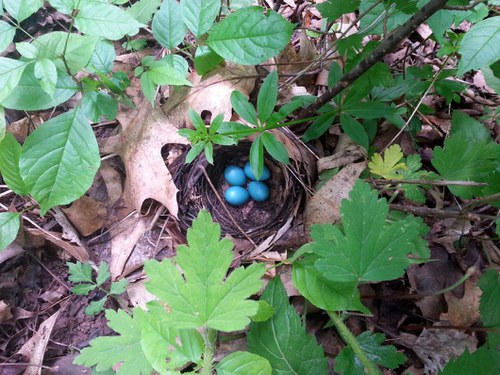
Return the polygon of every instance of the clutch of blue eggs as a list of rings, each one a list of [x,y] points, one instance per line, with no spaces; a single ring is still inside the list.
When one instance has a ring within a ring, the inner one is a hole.
[[[235,165],[230,165],[225,168],[224,173],[224,178],[230,186],[225,192],[224,196],[227,203],[233,206],[240,206],[245,204],[251,199],[257,202],[261,202],[266,201],[269,197],[269,188],[265,182],[270,179],[271,175],[269,169],[265,166],[261,177],[258,181],[253,174],[249,161],[242,167]]]

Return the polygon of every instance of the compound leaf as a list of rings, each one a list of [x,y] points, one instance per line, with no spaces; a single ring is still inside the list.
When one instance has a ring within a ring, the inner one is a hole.
[[[290,40],[294,25],[285,20],[281,15],[273,11],[264,12],[264,8],[256,6],[241,9],[230,15],[215,26],[211,32],[207,41],[208,45],[221,56],[228,60],[244,65],[257,65],[268,59],[273,57],[283,50]]]
[[[178,46],[183,40],[187,30],[183,21],[182,8],[176,0],[167,0],[162,3],[159,11],[154,15],[152,26],[153,37],[163,46],[169,49],[172,49]]]
[[[388,205],[386,199],[378,199],[378,194],[368,184],[358,180],[350,194],[350,200],[343,200],[340,210],[343,232],[336,226],[328,224],[320,224],[312,226],[311,235],[315,242],[311,243],[311,249],[322,258],[314,264],[326,279],[341,282],[375,282],[394,279],[401,276],[410,263],[409,254],[416,249],[414,244],[419,237],[420,224],[410,217],[399,220],[391,224],[386,224],[386,218],[388,214]]]
[[[264,264],[254,264],[247,268],[237,268],[227,278],[226,275],[233,259],[232,248],[232,243],[226,239],[220,240],[221,233],[220,225],[212,222],[211,214],[202,209],[187,234],[188,245],[182,245],[178,247],[176,257],[172,259],[165,259],[161,262],[155,261],[147,261],[145,268],[150,280],[146,285],[147,289],[166,303],[169,310],[169,325],[174,328],[196,328],[207,327],[222,331],[232,331],[244,329],[258,309],[257,301],[247,300],[251,295],[259,291],[261,284],[260,278],[265,272]]]
[[[256,113],[254,108],[252,104],[248,100],[244,94],[239,91],[235,90],[231,94],[230,98],[231,104],[236,113],[242,118],[249,123],[254,125],[258,125],[258,121]]]
[[[98,146],[91,127],[80,109],[75,109],[53,118],[36,129],[27,139],[23,146],[20,161],[21,175],[32,195],[40,203],[42,216],[51,208],[57,205],[68,204],[82,196],[91,185],[100,164],[100,158]]]
[[[259,119],[263,123],[267,121],[271,115],[273,111],[276,104],[278,93],[278,75],[276,71],[273,71],[265,78],[261,87],[258,94],[257,103],[257,111]]]
[[[16,237],[20,227],[20,214],[18,213],[4,212],[0,214],[0,251],[6,248],[10,243],[14,241]]]
[[[289,303],[287,295],[279,276],[270,281],[260,299],[267,301],[274,309],[274,314],[269,320],[262,322],[253,322],[250,326],[250,330],[247,336],[249,351],[265,358],[269,361],[273,369],[273,373],[282,375],[289,374],[297,374],[322,375],[328,373],[328,364],[322,348],[313,337],[309,336],[301,323],[300,317]]]
[[[92,268],[90,264],[86,263],[77,262],[75,263],[67,262],[69,276],[68,277],[69,280],[74,283],[81,282],[86,282],[93,283],[92,276]]]
[[[395,144],[386,149],[383,159],[379,153],[375,153],[372,157],[368,165],[371,173],[378,175],[386,179],[397,179],[401,177],[397,172],[408,169],[407,165],[404,163],[399,163],[402,158],[403,158],[403,154],[400,146]]]

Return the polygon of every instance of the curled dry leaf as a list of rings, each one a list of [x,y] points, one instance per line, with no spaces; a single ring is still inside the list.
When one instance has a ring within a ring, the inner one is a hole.
[[[34,228],[26,228],[26,230],[31,236],[36,237],[41,237],[67,252],[73,257],[77,260],[83,263],[89,262],[89,255],[87,251],[84,247],[76,245],[71,244],[63,239],[60,233],[54,232],[44,231]]]

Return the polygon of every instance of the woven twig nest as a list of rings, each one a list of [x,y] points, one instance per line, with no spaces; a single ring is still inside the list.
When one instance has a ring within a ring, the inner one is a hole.
[[[240,142],[237,146],[227,147],[218,147],[214,149],[214,165],[209,164],[203,154],[192,163],[180,165],[174,175],[176,184],[179,189],[178,197],[179,207],[179,212],[178,216],[181,227],[187,229],[203,207],[212,214],[213,219],[221,225],[222,232],[236,238],[245,238],[257,244],[276,233],[295,216],[309,182],[309,177],[302,162],[292,158],[290,165],[285,165],[275,161],[271,156],[265,154],[265,164],[271,172],[271,178],[267,181],[270,191],[270,198],[262,203],[251,200],[242,206],[234,207],[224,201],[224,193],[229,186],[223,175],[224,169],[229,165],[237,165],[242,167],[248,161],[251,142]],[[297,154],[297,149],[290,155]]]

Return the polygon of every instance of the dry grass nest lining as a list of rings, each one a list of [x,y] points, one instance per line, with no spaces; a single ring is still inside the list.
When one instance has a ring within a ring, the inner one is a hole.
[[[304,193],[303,183],[297,179],[302,175],[300,164],[292,162],[287,166],[277,162],[265,153],[265,164],[271,172],[271,178],[266,181],[270,191],[270,198],[263,202],[256,202],[252,200],[239,207],[233,207],[224,200],[224,193],[230,185],[225,180],[223,174],[225,168],[229,165],[237,165],[241,167],[248,161],[251,142],[240,142],[239,146],[214,148],[214,165],[210,165],[203,155],[189,165],[183,164],[174,173],[174,178],[179,190],[178,196],[179,208],[179,221],[184,230],[188,228],[201,209],[206,208],[212,215],[213,219],[221,225],[222,232],[238,238],[248,237],[254,241],[258,242],[276,233],[292,215],[296,212],[295,208],[300,202]]]

